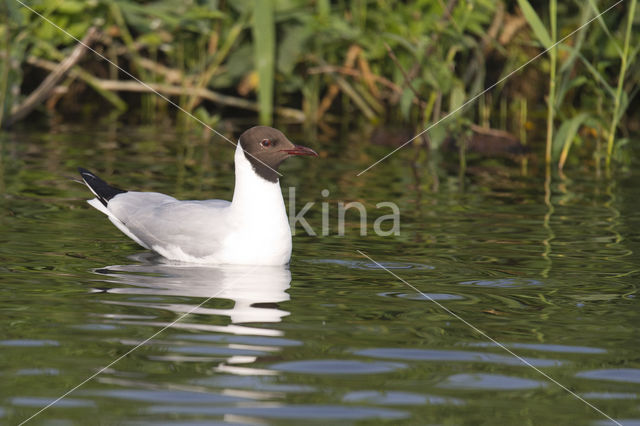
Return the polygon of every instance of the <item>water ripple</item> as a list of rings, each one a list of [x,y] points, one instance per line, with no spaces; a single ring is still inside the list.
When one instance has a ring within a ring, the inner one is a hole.
[[[507,365],[526,365],[516,357],[505,355],[467,351],[447,350],[438,350],[407,348],[372,348],[370,349],[357,350],[353,352],[358,355],[371,357],[421,361],[472,362],[476,362],[493,363]],[[529,363],[537,367],[544,367],[559,366],[565,363],[563,361],[551,359],[527,358],[522,357]]]
[[[409,262],[385,262],[381,261],[377,264],[373,262],[367,261],[344,260],[336,259],[315,259],[313,260],[307,260],[308,263],[321,264],[330,264],[344,266],[351,269],[364,270],[381,270],[388,269],[392,270],[396,269],[427,270],[433,270],[435,267],[429,265]]]
[[[255,391],[284,392],[312,392],[317,390],[311,386],[286,383],[281,383],[275,382],[273,376],[246,376],[224,375],[216,375],[214,376],[197,379],[191,381],[193,384],[225,389],[249,389]]]
[[[24,339],[16,339],[14,340],[6,340],[0,341],[0,346],[28,347],[53,346],[59,346],[59,342],[52,340],[46,340]]]
[[[55,400],[54,398],[34,397],[15,397],[10,400],[13,405],[19,406],[40,408],[50,404]],[[94,401],[72,398],[65,398],[56,402],[56,406],[61,407],[73,408],[86,407],[95,407],[96,405]]]
[[[496,374],[457,374],[449,377],[437,386],[440,387],[450,389],[490,390],[521,390],[545,387],[546,383],[540,381],[502,375]]]
[[[640,426],[640,419],[623,419],[617,418],[616,421],[625,426]],[[595,422],[594,425],[599,426],[609,426],[611,425],[611,421],[607,420],[602,420]]]
[[[599,380],[605,380],[632,383],[640,383],[640,369],[626,368],[622,368],[620,369],[605,369],[585,371],[576,374],[576,377]]]
[[[169,349],[173,352],[188,354],[194,354],[226,356],[238,355],[253,356],[262,356],[267,354],[268,352],[246,348],[241,348],[225,347],[209,345],[194,345],[190,346],[174,346]]]
[[[638,399],[640,395],[632,393],[610,392],[589,392],[581,394],[582,398],[591,399]]]
[[[59,370],[55,368],[30,368],[26,369],[21,369],[16,372],[17,375],[29,376],[34,375],[57,375],[59,374]]]
[[[181,406],[164,405],[150,407],[146,412],[158,414],[227,415],[251,416],[267,418],[284,419],[343,419],[356,420],[373,418],[394,419],[400,419],[409,417],[409,413],[403,411],[387,409],[364,407],[357,407],[333,405],[284,405],[276,404],[272,406],[241,407]]]
[[[548,352],[569,353],[600,354],[608,352],[604,349],[594,347],[578,346],[550,344],[526,343],[503,343],[503,345],[512,348],[525,349]],[[466,346],[475,347],[499,347],[495,343],[489,342],[477,342],[465,344]]]
[[[368,362],[353,360],[306,360],[304,361],[296,361],[279,363],[271,366],[272,369],[287,372],[317,374],[365,374],[384,373],[400,369],[406,368],[406,364],[387,362]]]
[[[454,405],[463,405],[464,401],[460,399],[413,393],[397,391],[384,391],[386,392],[368,390],[362,391],[353,391],[348,393],[343,396],[342,401],[347,402],[364,402],[376,404],[399,405],[443,405],[447,404]]]
[[[398,298],[412,300],[460,300],[465,298],[459,295],[450,294],[444,293],[423,293],[425,294],[414,293],[388,292],[384,292],[382,293],[378,293],[378,296]]]
[[[545,284],[542,281],[534,279],[512,278],[505,278],[501,279],[486,280],[488,279],[466,281],[458,283],[461,285],[470,285],[484,287],[509,288],[517,288],[531,286],[541,286]]]
[[[297,346],[303,345],[301,341],[284,338],[263,336],[233,335],[207,334],[179,334],[171,336],[173,339],[182,340],[204,341],[209,342],[236,343],[253,345],[286,347]]]
[[[175,390],[157,390],[135,389],[120,389],[116,390],[85,392],[83,394],[95,395],[120,399],[131,401],[140,401],[156,403],[175,403],[198,404],[215,404],[235,402],[250,401],[250,399],[234,396],[210,393]]]

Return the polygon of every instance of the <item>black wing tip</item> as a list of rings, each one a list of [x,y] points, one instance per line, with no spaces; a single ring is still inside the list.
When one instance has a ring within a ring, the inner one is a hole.
[[[87,169],[80,167],[78,167],[78,171],[85,182],[85,183],[89,184],[86,181],[87,178],[94,179],[99,179],[96,175]]]
[[[107,206],[108,201],[117,195],[122,193],[126,193],[127,191],[110,185],[88,170],[78,166],[78,171],[82,177],[82,178],[85,183],[97,197],[103,205]]]

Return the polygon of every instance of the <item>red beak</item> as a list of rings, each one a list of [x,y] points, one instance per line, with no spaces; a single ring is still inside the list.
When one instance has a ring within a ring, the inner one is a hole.
[[[285,152],[290,155],[301,155],[316,156],[317,158],[318,154],[315,151],[310,148],[304,146],[298,145],[294,145],[294,149],[281,150]]]

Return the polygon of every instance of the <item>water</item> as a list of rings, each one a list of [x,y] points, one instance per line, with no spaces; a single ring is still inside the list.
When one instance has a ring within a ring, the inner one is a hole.
[[[322,226],[321,202],[326,202],[330,213],[330,236],[311,237],[298,228],[291,267],[209,267],[171,264],[138,247],[84,202],[89,192],[69,179],[77,166],[89,167],[122,187],[169,192],[182,198],[231,197],[233,150],[224,142],[158,130],[113,127],[93,129],[58,128],[48,133],[18,132],[2,136],[0,186],[0,423],[18,424],[104,367],[108,368],[29,422],[44,425],[99,424],[148,425],[297,424],[612,424],[603,416],[436,305],[432,298],[624,425],[639,423],[640,385],[638,284],[640,229],[639,175],[629,174],[610,181],[577,172],[569,179],[553,181],[548,204],[542,178],[520,176],[516,167],[472,174],[462,191],[457,177],[441,174],[438,193],[431,192],[425,175],[418,182],[408,163],[413,154],[404,152],[358,178],[354,175],[382,154],[360,142],[320,148],[322,158],[290,160],[284,167],[283,187],[297,186],[297,210],[307,202],[317,202],[306,217],[318,233]],[[379,201],[395,201],[402,210],[400,237],[376,237],[371,227]],[[368,236],[359,235],[357,216],[350,211],[344,237],[337,235],[337,201],[363,201],[370,214]],[[420,294],[356,251],[360,250],[425,294]],[[132,353],[132,349],[168,325],[172,325]]]

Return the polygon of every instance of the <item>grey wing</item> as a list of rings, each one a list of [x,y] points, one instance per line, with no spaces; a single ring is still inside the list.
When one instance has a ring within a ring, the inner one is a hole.
[[[151,249],[158,248],[178,247],[188,255],[196,257],[203,257],[216,252],[220,248],[222,238],[228,228],[227,219],[228,201],[218,200],[196,201],[179,201],[172,197],[163,194],[155,193],[128,192],[119,195],[110,200],[108,208],[114,215],[126,228],[132,234],[146,247]]]

